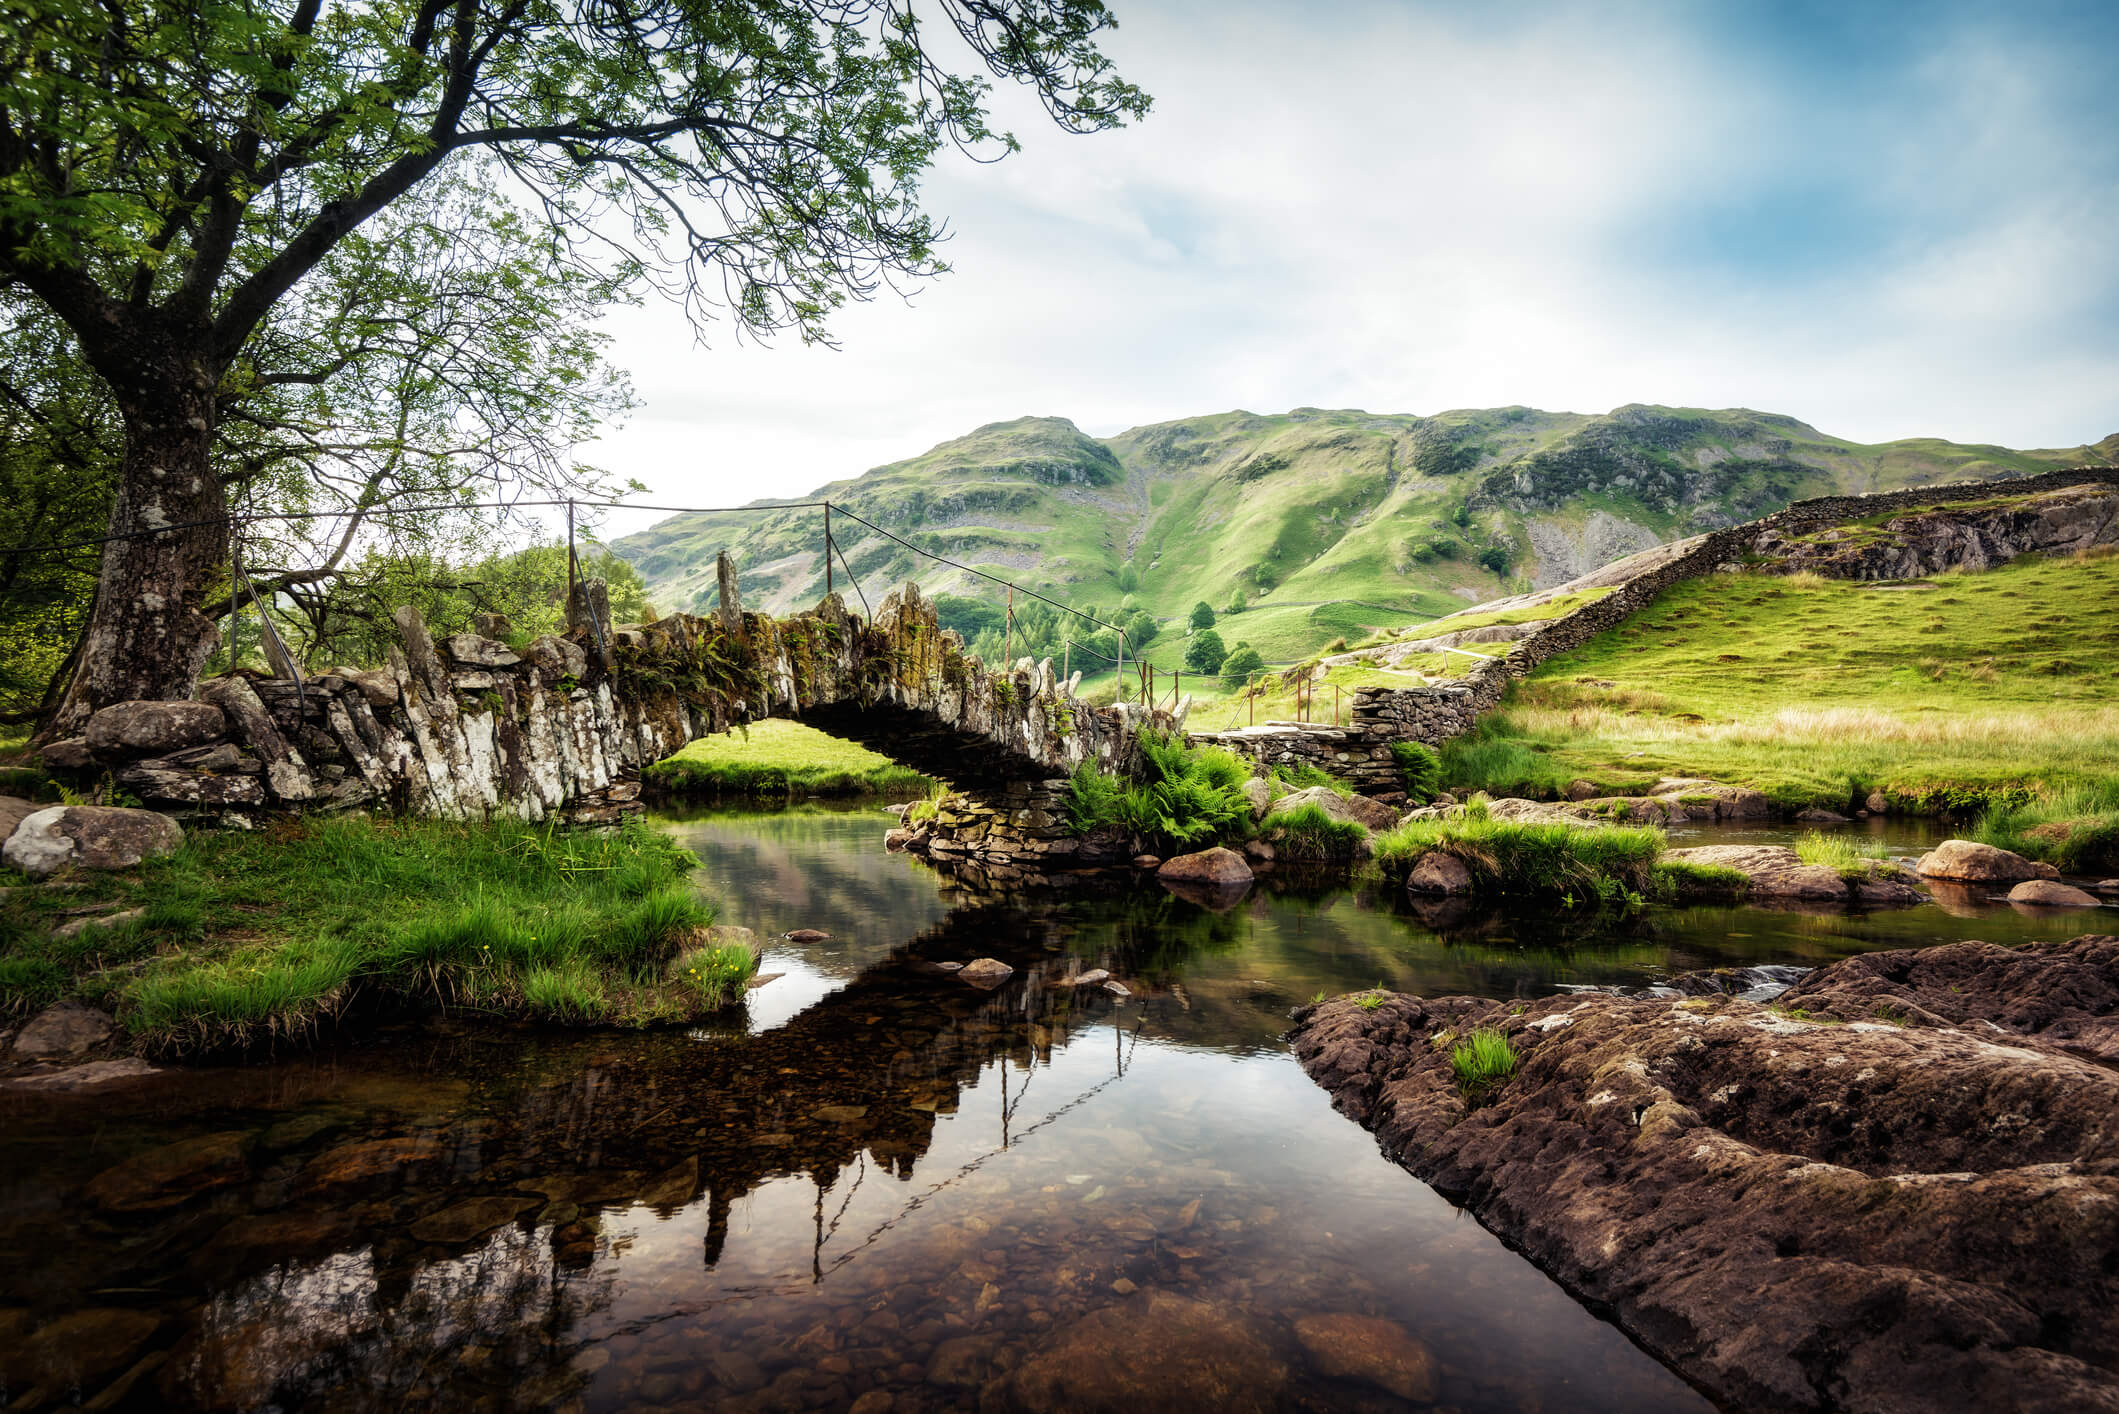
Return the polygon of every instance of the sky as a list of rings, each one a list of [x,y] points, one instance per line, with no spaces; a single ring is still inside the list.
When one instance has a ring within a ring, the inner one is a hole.
[[[736,340],[724,323],[699,339],[672,305],[623,309],[606,324],[643,405],[586,456],[678,505],[720,505],[800,494],[998,420],[1063,415],[1094,435],[1238,407],[1264,414],[1306,405],[1414,413],[1515,404],[1586,413],[1637,402],[1779,411],[1856,441],[1928,436],[2020,447],[2072,446],[2119,430],[2119,4],[1797,3],[1475,4],[1110,0],[1121,25],[1103,47],[1156,101],[1146,120],[1118,133],[1065,136],[1016,90],[995,94],[996,114],[1025,150],[993,166],[949,154],[924,181],[925,207],[949,223],[948,273],[913,293],[846,309],[832,323],[838,349]],[[608,528],[622,533],[656,518],[620,513]]]

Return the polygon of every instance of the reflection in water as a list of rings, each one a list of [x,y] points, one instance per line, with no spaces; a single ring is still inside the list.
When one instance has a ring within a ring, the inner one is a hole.
[[[0,1394],[24,1410],[92,1397],[103,1407],[882,1409],[1150,1407],[1200,1395],[1200,1369],[1241,1377],[1241,1408],[1703,1409],[1693,1393],[1384,1157],[1300,1073],[1279,1042],[1289,1008],[1314,993],[1374,985],[1515,995],[1725,962],[1816,961],[1883,945],[2054,930],[1987,907],[1975,924],[1930,907],[1858,919],[1744,910],[1651,911],[1631,919],[1499,914],[1426,927],[1388,899],[1335,889],[1258,895],[1219,913],[1152,891],[946,908],[931,875],[875,848],[879,816],[818,813],[677,823],[732,921],[768,934],[819,926],[829,943],[773,947],[748,1022],[675,1033],[571,1036],[437,1019],[299,1062],[169,1076],[122,1100],[12,1096],[0,1126]],[[988,955],[1017,969],[996,991],[976,991],[942,965]],[[1091,967],[1111,970],[1129,994],[1074,983]]]

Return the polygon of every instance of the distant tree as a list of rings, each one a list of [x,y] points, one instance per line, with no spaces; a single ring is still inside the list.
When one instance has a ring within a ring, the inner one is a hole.
[[[1209,604],[1202,600],[1194,605],[1189,616],[1189,627],[1194,630],[1211,629],[1216,621],[1215,612]]]
[[[1187,643],[1183,665],[1187,670],[1210,675],[1220,670],[1228,654],[1220,637],[1211,627],[1195,632]]]
[[[1495,574],[1504,576],[1509,572],[1512,562],[1511,555],[1506,548],[1496,545],[1482,550],[1477,558],[1480,564]]]
[[[1260,671],[1266,666],[1262,656],[1256,649],[1246,645],[1240,645],[1223,660],[1220,671],[1224,683],[1231,689],[1242,687],[1253,673]]]
[[[1118,583],[1122,592],[1129,594],[1139,589],[1140,584],[1140,577],[1133,563],[1129,562],[1121,568],[1118,579]]]
[[[1247,601],[1243,590],[1239,587],[1232,592],[1225,611],[1229,615],[1239,615],[1247,610]]]
[[[1159,625],[1152,615],[1143,610],[1136,610],[1125,622],[1127,640],[1131,648],[1136,652],[1146,647],[1159,634]]]

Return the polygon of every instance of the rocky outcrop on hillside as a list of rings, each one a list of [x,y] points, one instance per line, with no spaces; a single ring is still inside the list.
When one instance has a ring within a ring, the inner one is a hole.
[[[2119,543],[2119,486],[2082,485],[2009,500],[1975,501],[1906,511],[1875,524],[1858,523],[1812,531],[1769,529],[1759,536],[1755,549],[1789,571],[1810,571],[1835,579],[1900,580],[1949,571],[1988,569],[2029,553],[2071,553]]]
[[[2119,1073],[2061,1049],[2100,1046],[2119,1004],[2119,939],[2095,937],[2019,951],[1976,945],[1862,957],[1821,970],[1770,1007],[1727,997],[1634,999],[1593,993],[1520,1004],[1394,996],[1368,1008],[1347,997],[1298,1011],[1294,1048],[1309,1074],[1391,1154],[1582,1296],[1606,1307],[1635,1338],[1731,1409],[1876,1411],[2119,1410]],[[1501,1030],[1523,1058],[1513,1076],[1468,1102],[1452,1075],[1452,1042],[1477,1027]]]

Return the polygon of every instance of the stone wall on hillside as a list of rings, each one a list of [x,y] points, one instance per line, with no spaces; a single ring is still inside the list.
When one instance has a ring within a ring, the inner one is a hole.
[[[1863,495],[1824,497],[1797,503],[1764,518],[1677,542],[1674,553],[1606,594],[1522,634],[1501,655],[1480,663],[1454,682],[1403,689],[1358,689],[1349,728],[1331,728],[1309,723],[1272,723],[1230,732],[1196,734],[1192,741],[1222,745],[1265,767],[1306,762],[1343,778],[1365,794],[1387,794],[1402,787],[1389,744],[1407,740],[1433,745],[1465,733],[1500,702],[1512,681],[1626,620],[1674,584],[1739,566],[1760,550],[1787,546],[1814,532],[1898,510],[1916,512],[1955,502],[1987,503],[2004,498],[2019,505],[1971,513],[2008,520],[2013,530],[1977,529],[1953,537],[1931,523],[1950,520],[1966,528],[1968,515],[1913,518],[1930,528],[1922,534],[1910,527],[1902,537],[1937,545],[1934,556],[1956,555],[1922,572],[1963,564],[1991,565],[2033,550],[2119,542],[2119,517],[2086,500],[2075,511],[2084,524],[2074,529],[2039,511],[2021,509],[2021,499],[2086,487],[2119,488],[2119,468],[2089,467],[2001,481],[1966,482]],[[1872,554],[1866,557],[1814,556],[1802,565],[1829,573],[1840,564],[1855,578],[1865,564],[1904,565],[1907,561]]]

